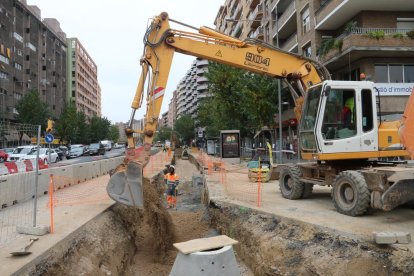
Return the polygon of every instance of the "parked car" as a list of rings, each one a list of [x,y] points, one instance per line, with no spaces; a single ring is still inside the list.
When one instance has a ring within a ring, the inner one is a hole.
[[[43,160],[45,164],[54,163],[59,161],[59,157],[55,150],[53,149],[44,148],[40,148],[39,153],[39,160]],[[35,149],[34,148],[31,152],[22,158],[24,160],[31,160],[36,159],[37,155],[37,150]],[[50,160],[49,157],[49,151],[50,153]]]
[[[63,154],[65,157],[69,152],[69,151],[68,147],[64,146],[59,146],[58,148]]]
[[[68,155],[66,156],[68,160],[69,159],[70,159],[86,155],[87,154],[89,154],[85,146],[81,145],[82,146],[75,146],[75,147],[72,145]]]
[[[0,150],[0,162],[4,162],[7,161],[8,155],[6,151],[2,150]]]
[[[114,149],[118,149],[126,147],[124,146],[126,145],[122,144],[115,143],[113,147]]]
[[[90,143],[88,150],[89,148],[89,154],[92,155],[104,155],[106,150],[105,149],[104,145],[100,143],[92,143],[91,145]]]
[[[66,156],[66,154],[59,148],[55,148],[57,149],[54,149],[57,154],[58,154],[59,158],[59,160],[63,160]]]
[[[28,154],[34,149],[37,147],[33,145],[28,145],[30,146],[20,146],[14,149],[12,153],[8,155],[8,161],[17,161],[24,157]]]

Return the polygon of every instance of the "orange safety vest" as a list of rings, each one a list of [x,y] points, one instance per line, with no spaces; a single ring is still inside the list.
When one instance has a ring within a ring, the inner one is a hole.
[[[172,175],[169,173],[164,176],[166,183],[169,189],[175,189],[176,187],[179,183],[179,176],[175,174],[173,175]]]

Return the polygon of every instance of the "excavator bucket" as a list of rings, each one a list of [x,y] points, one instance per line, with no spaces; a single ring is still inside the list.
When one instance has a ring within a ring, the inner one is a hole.
[[[140,207],[138,208],[143,208],[144,204],[143,195],[143,167],[142,163],[130,161],[124,170],[120,170],[112,175],[108,184],[107,189],[108,195],[115,201],[126,205]]]
[[[148,162],[151,151],[151,145],[146,143],[146,146],[142,146],[138,148],[132,148],[127,150],[126,156],[123,164],[117,167],[114,174],[111,177],[107,186],[107,192],[111,199],[119,203],[140,208],[144,208],[143,183],[143,168]]]

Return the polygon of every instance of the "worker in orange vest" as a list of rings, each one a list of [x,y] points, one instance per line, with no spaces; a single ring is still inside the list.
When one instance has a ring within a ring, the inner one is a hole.
[[[175,168],[173,165],[169,165],[168,173],[164,175],[164,177],[165,183],[167,187],[167,201],[168,205],[167,208],[172,208],[176,207],[176,199],[177,187],[179,183],[179,177],[175,172]]]

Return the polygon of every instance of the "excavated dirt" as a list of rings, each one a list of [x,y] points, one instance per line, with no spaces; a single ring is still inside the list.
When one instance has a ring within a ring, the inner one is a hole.
[[[235,246],[236,251],[243,260],[253,271],[255,275],[398,275],[414,275],[414,258],[412,253],[407,250],[389,247],[381,247],[371,244],[358,241],[330,230],[267,214],[261,213],[248,209],[220,202],[211,203],[210,209],[211,223],[218,231],[238,240],[239,244]]]
[[[143,183],[146,195],[145,209],[141,210],[117,204],[77,231],[72,236],[53,248],[26,274],[37,275],[169,275],[177,253],[171,244],[212,235],[225,234],[239,241],[235,248],[242,274],[246,276],[257,275],[414,275],[414,256],[410,251],[395,247],[380,247],[376,245],[355,240],[342,233],[290,219],[223,202],[210,202],[208,207],[200,203],[203,186],[193,185],[191,180],[193,173],[197,172],[195,166],[186,161],[178,160],[175,168],[181,179],[177,210],[166,210],[162,174]]]

